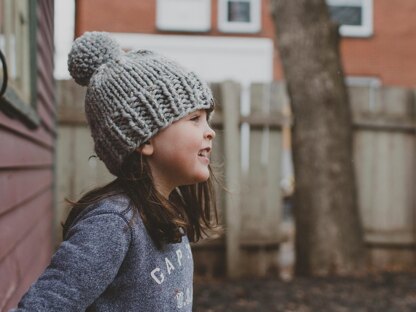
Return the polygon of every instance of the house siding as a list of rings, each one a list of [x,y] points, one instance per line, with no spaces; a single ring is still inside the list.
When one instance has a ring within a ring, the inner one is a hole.
[[[54,175],[54,156],[56,131],[55,122],[54,86],[53,75],[53,0],[43,0],[37,2],[36,13],[38,22],[36,35],[37,89],[36,111],[40,119],[40,125],[35,129],[30,129],[17,119],[13,119],[0,112],[0,197],[1,201],[0,212],[0,311],[7,310],[15,306],[23,294],[48,264],[52,253],[52,242]]]

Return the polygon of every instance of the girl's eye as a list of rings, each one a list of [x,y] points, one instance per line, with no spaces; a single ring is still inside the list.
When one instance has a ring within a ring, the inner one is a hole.
[[[200,117],[199,115],[195,115],[190,119],[193,121],[198,121]]]

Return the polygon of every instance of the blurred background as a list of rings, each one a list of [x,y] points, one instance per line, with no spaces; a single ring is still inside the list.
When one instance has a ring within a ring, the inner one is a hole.
[[[277,291],[297,281],[296,254],[303,249],[295,242],[308,239],[304,236],[295,237],[301,224],[295,214],[296,180],[292,154],[293,124],[297,117],[293,112],[293,88],[288,92],[275,22],[271,12],[277,8],[271,0],[20,0],[0,0],[0,49],[2,53],[2,89],[0,104],[0,279],[0,311],[12,308],[45,267],[61,239],[62,224],[69,210],[64,199],[77,200],[84,192],[114,179],[94,155],[93,146],[84,114],[84,90],[72,81],[67,70],[67,56],[73,40],[87,31],[107,31],[125,49],[151,49],[174,59],[200,75],[211,85],[217,105],[213,121],[217,134],[212,159],[219,180],[217,201],[225,233],[193,245],[196,278],[195,309],[201,311],[351,311],[334,308],[313,308],[303,293],[292,306],[263,306],[264,302],[272,302]],[[416,2],[412,0],[325,0],[331,22],[339,24],[339,48],[343,71],[339,72],[348,94],[351,116],[353,152],[350,156],[355,178],[360,232],[365,251],[356,257],[364,258],[366,272],[414,272],[416,268],[416,199],[415,195],[416,163],[415,113],[416,53]],[[405,299],[397,312],[416,307],[415,285],[394,275],[388,284],[393,288],[396,283],[405,285],[398,295]],[[216,290],[222,288],[231,294],[218,296],[229,303],[237,302],[237,308],[225,305],[210,306]],[[246,299],[263,286],[273,294],[262,299]],[[311,224],[333,224],[315,217],[311,208]],[[317,277],[316,270],[311,270],[307,276]],[[304,7],[308,1],[294,1]],[[310,176],[310,184],[314,185],[316,177]],[[313,289],[313,285],[305,283],[302,287]],[[320,138],[318,133],[314,138],[319,145]],[[305,73],[305,81],[313,79]]]

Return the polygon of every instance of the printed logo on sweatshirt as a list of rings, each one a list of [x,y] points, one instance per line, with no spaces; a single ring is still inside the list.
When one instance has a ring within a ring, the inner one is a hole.
[[[174,272],[176,268],[181,267],[186,259],[191,259],[192,257],[191,249],[189,244],[186,244],[186,251],[184,251],[180,248],[176,249],[173,258],[164,257],[164,265],[161,267],[157,267],[151,271],[150,275],[155,282],[160,285],[165,281],[166,277],[170,275]]]
[[[192,305],[192,289],[186,288],[186,289],[185,293],[181,291],[177,290],[176,291],[177,308],[181,309],[182,308],[189,305]]]

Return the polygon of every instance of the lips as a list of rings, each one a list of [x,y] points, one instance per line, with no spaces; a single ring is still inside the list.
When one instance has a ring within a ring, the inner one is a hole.
[[[205,147],[207,148],[201,149],[198,153],[198,155],[201,156],[208,157],[210,153],[211,149],[210,147]]]
[[[198,152],[198,156],[206,158],[208,158],[210,154],[211,150],[211,148],[209,147],[202,149]]]

